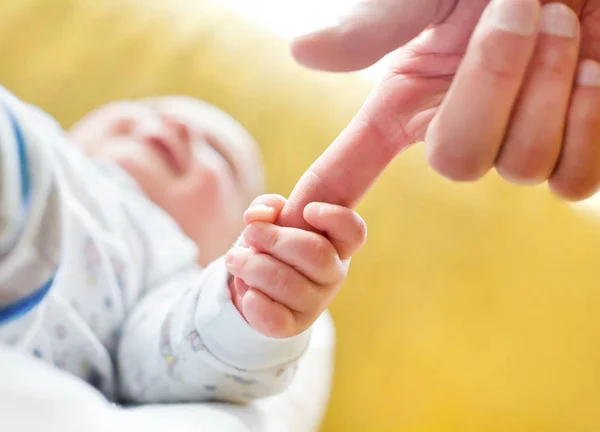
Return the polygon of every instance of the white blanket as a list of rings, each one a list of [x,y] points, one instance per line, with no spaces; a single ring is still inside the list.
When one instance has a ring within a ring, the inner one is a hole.
[[[299,365],[297,374],[290,388],[281,394],[243,406],[220,404],[158,405],[124,409],[108,403],[97,391],[80,380],[34,359],[0,346],[0,430],[15,432],[84,432],[164,432],[307,432],[317,430],[327,405],[331,383],[335,336],[331,318],[325,314],[316,323],[309,348]]]

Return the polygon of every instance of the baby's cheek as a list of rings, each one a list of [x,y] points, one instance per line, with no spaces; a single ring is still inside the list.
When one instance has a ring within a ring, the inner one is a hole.
[[[219,189],[217,184],[213,182],[208,178],[203,176],[197,176],[195,177],[183,177],[176,180],[171,186],[168,195],[173,215],[183,227],[185,231],[191,233],[198,230],[204,231],[208,225],[216,234],[222,231],[221,226],[228,224],[228,219],[226,216],[226,207],[227,203]]]
[[[221,222],[231,224],[240,231],[243,227],[243,214],[246,209],[247,203],[242,200],[239,189],[230,173],[217,166],[202,172],[201,179],[201,187],[207,201],[211,203],[218,218],[222,218]]]

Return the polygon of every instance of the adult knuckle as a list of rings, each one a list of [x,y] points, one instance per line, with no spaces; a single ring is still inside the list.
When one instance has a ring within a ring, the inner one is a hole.
[[[598,109],[598,105],[596,103],[592,104],[580,104],[577,108],[575,117],[572,121],[576,121],[579,129],[587,131],[597,131],[599,127],[600,121],[600,109]]]
[[[577,59],[577,50],[555,49],[548,49],[534,58],[532,66],[535,68],[540,68],[545,74],[544,80],[558,80],[561,84],[566,77],[571,77],[572,75],[573,66]]]
[[[551,191],[556,195],[565,200],[574,202],[583,200],[593,195],[597,190],[598,186],[596,181],[585,180],[581,178],[564,176],[559,178],[551,178],[549,184]]]
[[[441,175],[453,181],[460,182],[470,182],[475,181],[482,177],[489,170],[489,166],[487,166],[481,162],[480,157],[476,154],[452,154],[445,149],[446,145],[439,145],[427,154],[427,161],[432,168]]]
[[[500,163],[496,165],[496,170],[503,179],[511,183],[533,185],[543,182],[547,176],[540,168],[520,163]]]
[[[494,81],[505,81],[515,79],[519,73],[516,69],[512,57],[505,51],[511,48],[504,44],[499,44],[496,39],[498,35],[490,34],[482,38],[478,52],[475,61],[476,68],[489,76]]]
[[[505,156],[501,156],[496,164],[496,169],[500,176],[509,182],[523,184],[536,184],[545,181],[552,173],[557,155],[550,153],[548,149],[555,148],[551,144],[540,141],[534,145],[526,146],[518,151],[518,154],[512,153]]]

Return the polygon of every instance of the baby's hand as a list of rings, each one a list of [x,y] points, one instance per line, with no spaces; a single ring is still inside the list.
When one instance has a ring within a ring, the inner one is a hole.
[[[250,325],[266,336],[277,338],[293,337],[310,327],[331,302],[346,278],[350,257],[360,249],[366,239],[366,224],[356,212],[344,207],[322,203],[311,203],[305,207],[303,214],[307,223],[326,236],[296,228],[282,227],[274,224],[283,208],[286,201],[283,197],[275,195],[264,195],[256,198],[244,215],[247,226],[242,238],[247,247],[234,247],[228,253],[225,260],[229,272],[236,277],[230,287],[234,304]]]

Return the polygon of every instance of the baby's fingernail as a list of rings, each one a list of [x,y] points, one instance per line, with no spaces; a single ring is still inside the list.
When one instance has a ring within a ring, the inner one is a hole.
[[[248,291],[249,287],[243,280],[239,278],[235,278],[234,285],[236,290],[240,297],[244,297],[245,293]]]
[[[251,243],[257,239],[258,235],[258,232],[257,234],[258,229],[255,222],[251,224],[247,225],[243,232],[242,237],[242,238],[247,244]]]
[[[307,210],[311,213],[312,213],[314,217],[318,217],[323,215],[325,212],[325,205],[321,203],[311,203],[307,206]]]
[[[538,19],[540,11],[540,7],[537,1],[531,0],[493,0],[489,7],[491,8],[489,12],[490,21],[494,27],[512,33],[525,36],[532,35],[536,32]]]
[[[593,60],[586,59],[582,61],[579,67],[577,78],[577,84],[581,86],[600,87],[600,63]]]
[[[234,247],[226,254],[225,259],[225,265],[229,271],[238,271],[242,268],[246,261],[249,253],[248,249],[240,247]]]
[[[232,254],[228,253],[227,253],[225,257],[225,265],[227,269],[227,270],[231,272],[233,269],[233,260],[234,258]]]
[[[269,219],[273,217],[275,212],[275,209],[264,204],[257,204],[247,209],[244,215],[245,218],[258,219]]]

